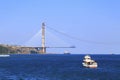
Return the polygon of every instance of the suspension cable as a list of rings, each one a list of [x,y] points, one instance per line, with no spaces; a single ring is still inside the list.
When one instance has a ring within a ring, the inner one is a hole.
[[[45,26],[51,30],[63,35],[71,39],[77,40],[83,42],[87,43],[96,44],[109,45],[116,45],[120,44],[120,43],[116,43],[108,42],[101,42],[88,40],[83,39],[73,36],[67,34],[63,32],[57,30],[53,28],[47,26]]]

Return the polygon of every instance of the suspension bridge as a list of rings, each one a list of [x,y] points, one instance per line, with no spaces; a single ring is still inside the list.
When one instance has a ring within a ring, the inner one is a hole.
[[[7,53],[20,53],[24,54],[33,53],[45,54],[50,53],[55,53],[54,51],[52,52],[47,51],[48,47],[49,49],[54,48],[75,48],[75,46],[62,45],[64,42],[63,40],[62,42],[60,41],[56,43],[62,44],[60,45],[54,46],[50,44],[49,45],[47,44],[48,42],[54,44],[54,43],[56,44],[55,40],[56,41],[60,40],[58,39],[56,39],[60,37],[58,35],[57,38],[54,38],[57,36],[51,35],[50,34],[52,34],[50,32],[47,34],[46,33],[49,31],[46,31],[46,28],[48,28],[55,32],[61,34],[59,35],[64,35],[64,36],[69,38],[70,40],[70,38],[78,41],[91,44],[104,45],[119,45],[119,43],[111,42],[102,42],[87,40],[83,39],[73,36],[67,34],[52,28],[45,25],[45,23],[42,23],[42,25],[40,31],[36,34],[28,41],[27,42],[23,47],[23,45],[17,46],[19,45],[10,45],[0,44],[0,46],[6,47],[9,48],[5,50],[7,50]],[[45,35],[48,35],[48,34],[50,35],[51,36],[47,39],[47,36]],[[36,43],[37,41],[37,45],[33,45]],[[1,52],[2,54],[2,49]]]
[[[75,46],[53,46],[49,45],[51,46],[46,46],[46,41],[47,43],[46,38],[46,28],[45,23],[42,23],[42,27],[39,33],[37,34],[41,35],[41,39],[40,36],[37,36],[39,40],[40,38],[41,40],[41,44],[37,46],[27,45],[29,44],[33,44],[35,43],[31,40],[35,38],[34,37],[37,35],[33,36],[33,38],[29,41],[27,43],[25,46],[21,46],[7,45],[1,45],[8,48],[9,48],[8,53],[10,53],[14,51],[16,53],[24,54],[33,53],[45,54],[50,53],[55,53],[53,52],[47,52],[47,50],[45,49],[50,48],[75,48]]]

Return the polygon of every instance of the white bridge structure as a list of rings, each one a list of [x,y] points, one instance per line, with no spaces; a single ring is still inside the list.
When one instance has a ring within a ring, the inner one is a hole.
[[[40,54],[46,54],[46,53],[54,53],[54,52],[46,52],[46,50],[47,48],[75,48],[75,46],[60,46],[59,47],[57,46],[57,47],[54,47],[54,46],[52,47],[52,46],[46,46],[46,42],[48,42],[46,41],[46,35],[45,32],[47,31],[45,30],[45,23],[42,23],[42,28],[41,31],[38,34],[41,34],[41,45],[39,45],[40,47],[37,46],[32,46],[28,44],[31,44],[35,42],[32,42],[32,39],[30,41],[28,41],[25,46],[21,46],[19,51],[20,51],[19,53],[40,53]],[[34,38],[34,37],[33,37]],[[40,39],[40,38],[39,39]],[[51,42],[52,43],[52,42]],[[28,45],[29,45],[29,46]]]

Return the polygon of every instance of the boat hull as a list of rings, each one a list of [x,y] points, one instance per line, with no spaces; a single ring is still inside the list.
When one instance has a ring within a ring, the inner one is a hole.
[[[6,55],[4,54],[2,55],[1,53],[0,57],[9,57],[11,55]]]
[[[87,65],[89,64],[82,63],[84,67],[91,68],[97,68],[99,66],[97,64],[93,64]]]

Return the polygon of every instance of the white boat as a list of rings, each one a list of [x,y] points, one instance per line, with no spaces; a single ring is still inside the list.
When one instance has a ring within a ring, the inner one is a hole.
[[[97,68],[98,66],[97,62],[94,61],[94,59],[93,61],[89,55],[86,55],[84,58],[83,63],[82,63],[84,67],[93,68]]]
[[[69,51],[65,51],[64,54],[70,54],[70,52]]]
[[[11,55],[7,54],[1,54],[0,57],[9,57]]]

